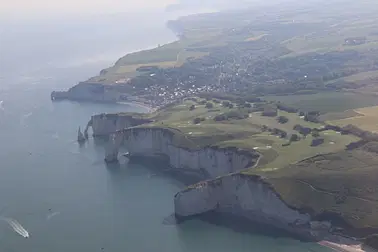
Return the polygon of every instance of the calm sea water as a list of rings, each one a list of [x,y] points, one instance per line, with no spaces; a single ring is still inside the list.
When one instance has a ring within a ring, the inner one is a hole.
[[[144,45],[140,34],[134,30],[124,31],[128,36],[122,36],[116,42],[110,43],[116,35],[108,35],[108,40],[88,50],[87,41],[101,39],[98,33],[88,32],[75,39],[64,29],[56,31],[57,38],[36,37],[22,40],[14,40],[15,36],[27,37],[28,29],[15,30],[17,34],[8,31],[8,35],[1,46],[0,85],[0,216],[17,220],[31,235],[27,240],[15,232],[7,222],[0,220],[0,251],[57,252],[131,251],[214,252],[307,251],[318,252],[329,251],[315,244],[302,243],[288,238],[272,238],[257,234],[238,233],[230,229],[195,220],[178,225],[163,225],[164,219],[173,213],[173,196],[183,186],[173,179],[162,176],[144,166],[123,164],[118,168],[109,168],[103,163],[104,147],[101,142],[95,143],[92,139],[82,147],[75,142],[78,126],[84,127],[91,115],[102,112],[135,111],[143,112],[141,108],[123,105],[83,104],[72,102],[52,103],[49,98],[50,92],[57,89],[64,89],[94,74],[111,63],[111,55],[137,49],[139,45],[150,46],[172,40],[173,36],[161,24],[160,28],[150,27],[156,38],[151,40],[149,45]],[[62,37],[67,42],[62,44]]]

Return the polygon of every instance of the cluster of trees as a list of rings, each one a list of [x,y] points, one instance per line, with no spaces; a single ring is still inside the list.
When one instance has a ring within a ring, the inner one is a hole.
[[[197,117],[193,119],[193,123],[195,124],[199,124],[204,121],[207,120],[203,117]]]
[[[297,113],[298,111],[298,109],[291,106],[289,106],[280,102],[279,102],[275,105],[277,105],[277,108],[283,111],[285,111],[289,113]]]
[[[312,111],[305,113],[304,118],[305,121],[314,122],[314,123],[318,123],[319,121],[320,112],[316,111]]]
[[[243,110],[237,109],[239,110],[234,110],[223,113],[214,117],[215,122],[216,121],[220,121],[231,120],[231,119],[235,120],[239,120],[243,119],[248,118],[249,114],[247,110]]]
[[[269,131],[274,135],[276,135],[282,138],[286,138],[288,134],[287,133],[286,131],[276,128],[272,128],[274,129],[268,129],[268,131]]]
[[[276,108],[270,107],[265,107],[262,113],[262,116],[275,117],[278,115],[278,112]]]
[[[299,124],[297,124],[292,128],[297,131],[302,135],[305,137],[311,133],[312,131],[312,129],[308,127],[305,127]]]
[[[233,103],[232,103],[228,101],[223,101],[222,104],[223,107],[227,107],[231,109],[234,107]]]
[[[214,104],[210,102],[207,102],[205,106],[206,108],[210,109],[214,107]]]
[[[319,146],[319,145],[323,144],[325,140],[322,138],[316,138],[312,140],[311,145],[313,147]]]
[[[287,117],[283,116],[279,116],[278,118],[277,116],[277,121],[282,124],[284,124],[288,122],[289,120]]]

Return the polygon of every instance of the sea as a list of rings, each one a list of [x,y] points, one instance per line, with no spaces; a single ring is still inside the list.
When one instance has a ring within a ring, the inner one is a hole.
[[[104,141],[91,139],[82,146],[76,142],[78,126],[84,127],[93,114],[124,111],[145,112],[143,108],[131,105],[82,103],[67,101],[53,102],[49,99],[52,90],[64,90],[96,74],[102,69],[109,66],[126,53],[152,47],[175,40],[175,35],[165,27],[166,16],[148,14],[128,15],[122,14],[47,20],[12,21],[1,23],[0,28],[0,252],[93,252],[97,251],[118,252],[157,252],[277,252],[324,252],[330,250],[313,243],[307,243],[285,237],[271,236],[257,232],[250,233],[195,219],[177,225],[172,221],[173,207],[173,197],[184,185],[174,179],[158,172],[159,167],[148,167],[136,164],[129,164],[124,159],[118,167],[109,167],[104,162]]]

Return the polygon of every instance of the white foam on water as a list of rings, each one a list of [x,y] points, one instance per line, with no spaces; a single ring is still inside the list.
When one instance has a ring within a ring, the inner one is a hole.
[[[25,119],[29,117],[34,113],[31,112],[22,116],[24,117],[22,118],[26,118]]]
[[[14,231],[25,238],[29,238],[29,232],[16,220],[9,218],[0,217],[0,219],[5,221],[11,226]]]
[[[49,220],[55,216],[59,215],[61,213],[59,212],[54,212],[50,214],[46,217],[46,220]]]

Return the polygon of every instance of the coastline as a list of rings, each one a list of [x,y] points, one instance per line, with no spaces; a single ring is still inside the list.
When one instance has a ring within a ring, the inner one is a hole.
[[[323,240],[318,242],[319,245],[329,248],[335,251],[342,252],[377,252],[377,250],[370,247],[364,245],[361,241],[355,240],[351,238],[348,238],[337,235],[330,235]]]
[[[158,109],[156,108],[155,108],[145,103],[139,102],[129,102],[123,101],[121,102],[115,102],[118,104],[127,105],[131,105],[143,108],[147,110],[146,114],[147,113],[152,113],[156,111]]]
[[[359,252],[368,251],[366,252],[374,251],[376,251],[372,249],[364,247],[361,242],[358,242],[352,239],[350,239],[342,237],[335,235],[329,235],[331,236],[324,238],[326,239],[317,243],[320,245],[329,248],[336,251],[345,252]],[[120,104],[136,106],[142,108],[147,111],[143,112],[146,113],[152,113],[159,109],[157,108],[159,107],[154,107],[147,103],[140,102],[138,101],[117,101],[116,103]],[[149,49],[145,49],[143,50],[139,50],[142,51],[147,50]]]

